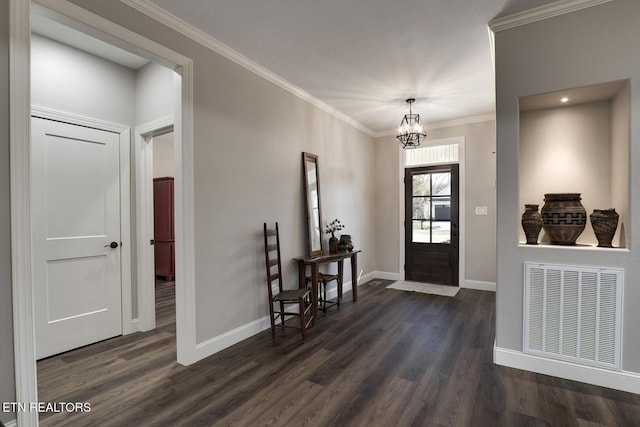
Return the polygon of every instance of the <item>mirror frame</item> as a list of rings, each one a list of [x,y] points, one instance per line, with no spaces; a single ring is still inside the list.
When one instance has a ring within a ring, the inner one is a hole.
[[[308,237],[308,252],[310,257],[323,255],[324,251],[322,233],[322,213],[321,206],[320,185],[318,156],[310,153],[302,152],[304,183]],[[317,226],[315,226],[312,220],[314,217],[314,206],[317,206]],[[310,178],[310,173],[314,173],[316,191],[314,192],[312,188],[314,184]],[[311,165],[315,165],[314,169]]]

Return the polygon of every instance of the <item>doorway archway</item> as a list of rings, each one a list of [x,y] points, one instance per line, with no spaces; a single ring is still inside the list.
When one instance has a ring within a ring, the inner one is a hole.
[[[16,402],[38,402],[35,356],[33,298],[33,286],[31,269],[30,194],[30,146],[23,141],[30,141],[30,21],[31,3],[20,0],[10,0],[10,92],[9,96],[10,120],[11,224],[12,281],[14,324],[14,358],[16,381]],[[193,177],[192,173],[193,153],[192,127],[193,83],[192,60],[180,54],[89,12],[71,3],[47,0],[39,0],[38,4],[50,10],[53,15],[67,24],[71,22],[79,23],[83,31],[92,32],[95,37],[104,38],[120,47],[134,51],[175,70],[176,76],[174,88],[178,91],[175,113],[176,151],[176,224],[176,269],[179,275],[176,287],[177,359],[180,364],[190,364],[196,360],[195,309],[195,284],[193,258],[194,235],[193,228]],[[38,425],[38,412],[18,412],[17,419],[19,425]]]

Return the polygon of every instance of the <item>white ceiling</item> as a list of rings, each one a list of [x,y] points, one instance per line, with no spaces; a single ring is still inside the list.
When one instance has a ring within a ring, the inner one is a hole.
[[[306,92],[345,114],[377,134],[386,133],[395,129],[408,109],[404,100],[409,97],[418,98],[413,108],[425,123],[436,123],[495,113],[494,100],[494,79],[491,46],[487,25],[491,19],[555,2],[555,0],[275,0],[266,1],[246,0],[149,0],[155,5],[201,30]]]
[[[142,3],[160,8],[212,37],[291,84],[354,120],[373,135],[392,133],[408,110],[405,98],[417,98],[412,108],[427,125],[494,114],[494,79],[491,42],[487,25],[492,19],[567,0],[239,0],[131,0],[131,3]],[[96,54],[134,69],[144,65],[147,61],[99,41],[34,13],[33,31],[83,50]]]

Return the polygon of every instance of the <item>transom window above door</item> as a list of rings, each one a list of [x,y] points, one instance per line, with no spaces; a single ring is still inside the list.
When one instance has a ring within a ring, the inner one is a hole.
[[[458,163],[459,159],[459,144],[452,144],[421,147],[409,150],[405,150],[405,166],[408,167],[427,165],[451,163]]]

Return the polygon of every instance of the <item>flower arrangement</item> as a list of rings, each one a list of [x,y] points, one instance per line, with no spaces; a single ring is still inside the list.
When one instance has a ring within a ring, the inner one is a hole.
[[[339,231],[344,229],[344,225],[337,219],[334,219],[333,221],[326,225],[325,232],[332,235],[332,237],[335,237],[335,232]]]

